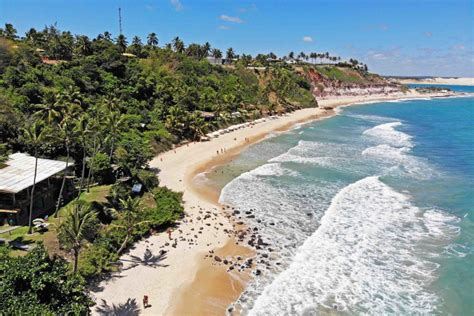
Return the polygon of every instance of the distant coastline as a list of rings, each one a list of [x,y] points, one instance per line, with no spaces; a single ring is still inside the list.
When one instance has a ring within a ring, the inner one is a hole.
[[[241,263],[253,255],[254,250],[241,243],[236,243],[235,232],[246,229],[238,226],[225,208],[217,202],[219,193],[202,186],[197,186],[194,180],[195,176],[232,159],[248,146],[262,140],[271,132],[291,129],[295,124],[308,122],[333,116],[337,114],[336,108],[356,104],[388,100],[418,98],[452,96],[445,93],[421,94],[415,91],[405,93],[333,98],[319,101],[319,108],[308,108],[281,116],[274,120],[268,119],[264,122],[227,133],[206,142],[194,142],[163,153],[153,159],[149,165],[159,169],[160,183],[174,190],[184,192],[185,209],[188,216],[177,228],[182,236],[200,236],[193,241],[194,247],[187,247],[185,243],[179,243],[176,248],[167,247],[167,268],[154,270],[152,274],[120,272],[120,277],[108,281],[104,284],[104,291],[94,294],[96,300],[105,299],[110,302],[121,301],[126,297],[139,297],[145,289],[154,302],[147,312],[158,314],[224,314],[228,305],[236,300],[244,289],[250,277],[251,269],[241,272],[228,272],[228,265],[224,264],[224,259],[241,257]],[[128,254],[140,253],[147,247],[158,252],[168,240],[164,233],[138,243]],[[140,284],[140,289],[131,290],[130,284]],[[219,257],[222,261],[216,260],[215,256]],[[219,152],[225,148],[225,153]]]
[[[430,84],[449,85],[472,86],[474,86],[474,78],[465,77],[455,78],[450,78],[436,77],[434,78],[398,78],[396,79],[399,83],[404,84]]]

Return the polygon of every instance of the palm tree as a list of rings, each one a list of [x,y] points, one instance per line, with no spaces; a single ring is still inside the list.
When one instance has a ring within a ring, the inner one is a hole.
[[[140,216],[140,211],[142,210],[141,201],[138,199],[134,199],[128,195],[127,199],[120,199],[120,203],[121,209],[123,213],[123,225],[113,225],[116,227],[125,229],[126,233],[126,236],[120,247],[117,252],[119,254],[124,250],[127,245],[129,240],[133,233],[134,228],[149,222],[147,221],[143,221],[139,222]]]
[[[106,120],[109,134],[110,134],[110,144],[109,159],[110,163],[112,161],[112,157],[114,150],[115,143],[118,131],[123,123],[124,122],[123,117],[118,111],[110,111],[112,112],[107,112],[107,116]]]
[[[71,115],[66,115],[58,125],[59,131],[58,137],[61,137],[64,143],[66,150],[66,164],[60,189],[57,201],[55,210],[54,217],[58,216],[59,207],[61,206],[63,192],[65,184],[66,178],[67,173],[66,172],[69,164],[70,154],[70,148],[74,134],[72,119],[73,119]]]
[[[104,35],[102,36],[105,40],[110,41],[111,41],[111,36],[112,36],[110,32],[106,31],[102,34]]]
[[[175,51],[179,53],[183,53],[184,49],[184,44],[182,40],[178,37],[175,37],[172,42],[173,43],[173,47]]]
[[[120,52],[124,53],[127,47],[127,43],[128,45],[126,38],[123,34],[121,34],[117,37],[116,42],[116,44],[118,47],[120,51]]]
[[[5,37],[13,40],[17,38],[18,36],[16,35],[17,31],[13,26],[12,24],[8,23],[5,24],[5,28],[3,31]]]
[[[38,162],[38,150],[40,145],[46,141],[49,137],[49,130],[45,126],[44,121],[40,120],[36,120],[30,125],[26,128],[23,129],[23,135],[25,139],[26,144],[32,147],[35,159],[35,165],[34,172],[33,183],[31,191],[29,213],[29,223],[28,234],[32,234],[32,217],[34,198],[34,194],[36,183],[37,172]]]
[[[211,49],[211,46],[209,42],[206,42],[202,47],[203,55],[205,55],[201,57],[206,57],[208,56]]]
[[[157,33],[151,32],[147,37],[147,44],[150,46],[154,47],[158,46],[158,38],[156,34]]]
[[[209,124],[205,121],[203,117],[201,117],[198,113],[194,112],[194,113],[190,115],[189,120],[189,125],[188,125],[193,134],[193,138],[196,140],[201,139],[199,138],[203,136],[206,134],[208,127],[209,129]]]
[[[132,39],[132,45],[140,47],[142,46],[142,42],[140,37],[138,36],[134,36]]]
[[[89,38],[86,36],[78,36],[76,42],[76,50],[80,56],[86,56],[89,55],[91,52],[91,44]]]
[[[78,261],[79,255],[85,241],[93,235],[94,231],[94,225],[96,217],[96,213],[89,208],[86,204],[80,203],[75,203],[72,208],[72,209],[68,214],[65,220],[58,228],[58,238],[63,247],[71,251],[72,251],[74,258],[73,273],[77,273]]]
[[[81,146],[83,150],[82,167],[80,185],[79,192],[77,198],[79,198],[83,188],[85,175],[86,158],[87,150],[87,142],[88,136],[90,132],[89,127],[89,117],[87,114],[83,114],[75,123],[74,130],[78,135]]]
[[[89,135],[89,142],[90,154],[89,167],[86,185],[87,192],[90,192],[90,182],[94,172],[95,166],[95,160],[96,156],[99,151],[100,147],[100,134],[101,132],[99,122],[96,118],[91,118],[88,123]]]
[[[231,60],[235,57],[235,53],[232,47],[231,47],[227,49],[226,54],[226,59]]]
[[[60,116],[61,111],[63,106],[56,102],[54,94],[50,92],[45,94],[42,104],[35,104],[36,111],[34,114],[45,120],[49,124],[51,124],[57,120]]]
[[[30,28],[30,30],[25,33],[26,41],[34,45],[36,45],[37,44],[38,34],[37,30],[34,28]]]
[[[216,58],[214,59],[218,59],[222,58],[222,54],[221,50],[217,49],[218,48],[213,48],[211,52],[212,57]]]

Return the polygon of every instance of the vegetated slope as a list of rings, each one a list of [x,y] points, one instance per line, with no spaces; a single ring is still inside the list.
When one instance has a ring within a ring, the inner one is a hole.
[[[32,119],[48,112],[53,114],[75,105],[79,108],[79,115],[87,114],[91,117],[104,117],[105,112],[118,112],[122,117],[122,130],[135,130],[139,135],[152,142],[157,150],[166,148],[172,143],[185,139],[197,139],[206,132],[223,126],[262,116],[269,113],[290,111],[299,108],[317,105],[311,93],[311,86],[306,77],[294,72],[289,68],[277,66],[263,71],[248,69],[238,62],[233,68],[211,65],[206,59],[198,59],[164,48],[150,48],[145,58],[124,57],[113,42],[105,39],[98,39],[90,42],[89,53],[73,55],[69,61],[54,64],[44,63],[44,58],[35,46],[25,42],[14,42],[3,39],[0,44],[2,59],[0,66],[0,140],[16,150],[22,150],[25,146],[20,137],[20,130]],[[54,156],[63,149],[51,146],[49,156]],[[212,112],[210,116],[204,117],[202,112]],[[104,130],[105,136],[110,131]]]
[[[369,73],[360,69],[355,69],[350,67],[337,65],[325,65],[323,66],[307,66],[304,70],[314,88],[313,93],[316,98],[324,98],[336,96],[353,96],[358,95],[381,94],[400,91],[403,86],[389,82],[382,77],[376,74]]]

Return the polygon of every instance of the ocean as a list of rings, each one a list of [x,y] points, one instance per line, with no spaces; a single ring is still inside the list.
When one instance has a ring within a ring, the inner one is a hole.
[[[228,164],[216,167],[206,175],[209,184],[222,188],[220,201],[243,211],[251,210],[254,216],[242,216],[245,223],[252,229],[257,230],[266,245],[256,258],[258,273],[232,308],[246,315],[332,315],[385,314],[408,315],[433,314],[472,315],[474,304],[474,97],[409,100],[355,105],[342,109],[336,117],[297,126],[288,132],[271,134],[263,141],[248,148]],[[474,93],[473,87],[448,86],[454,90]]]

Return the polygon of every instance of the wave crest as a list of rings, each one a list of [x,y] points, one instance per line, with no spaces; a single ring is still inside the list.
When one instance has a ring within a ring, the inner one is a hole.
[[[426,314],[434,311],[438,298],[426,288],[434,278],[437,265],[424,257],[424,245],[434,241],[441,243],[452,237],[445,229],[435,229],[449,226],[454,219],[437,211],[424,212],[411,204],[408,197],[395,191],[375,177],[367,177],[344,188],[336,195],[321,220],[321,225],[316,231],[298,250],[290,266],[269,285],[258,298],[250,315],[319,313],[325,311],[350,311],[357,314]]]

